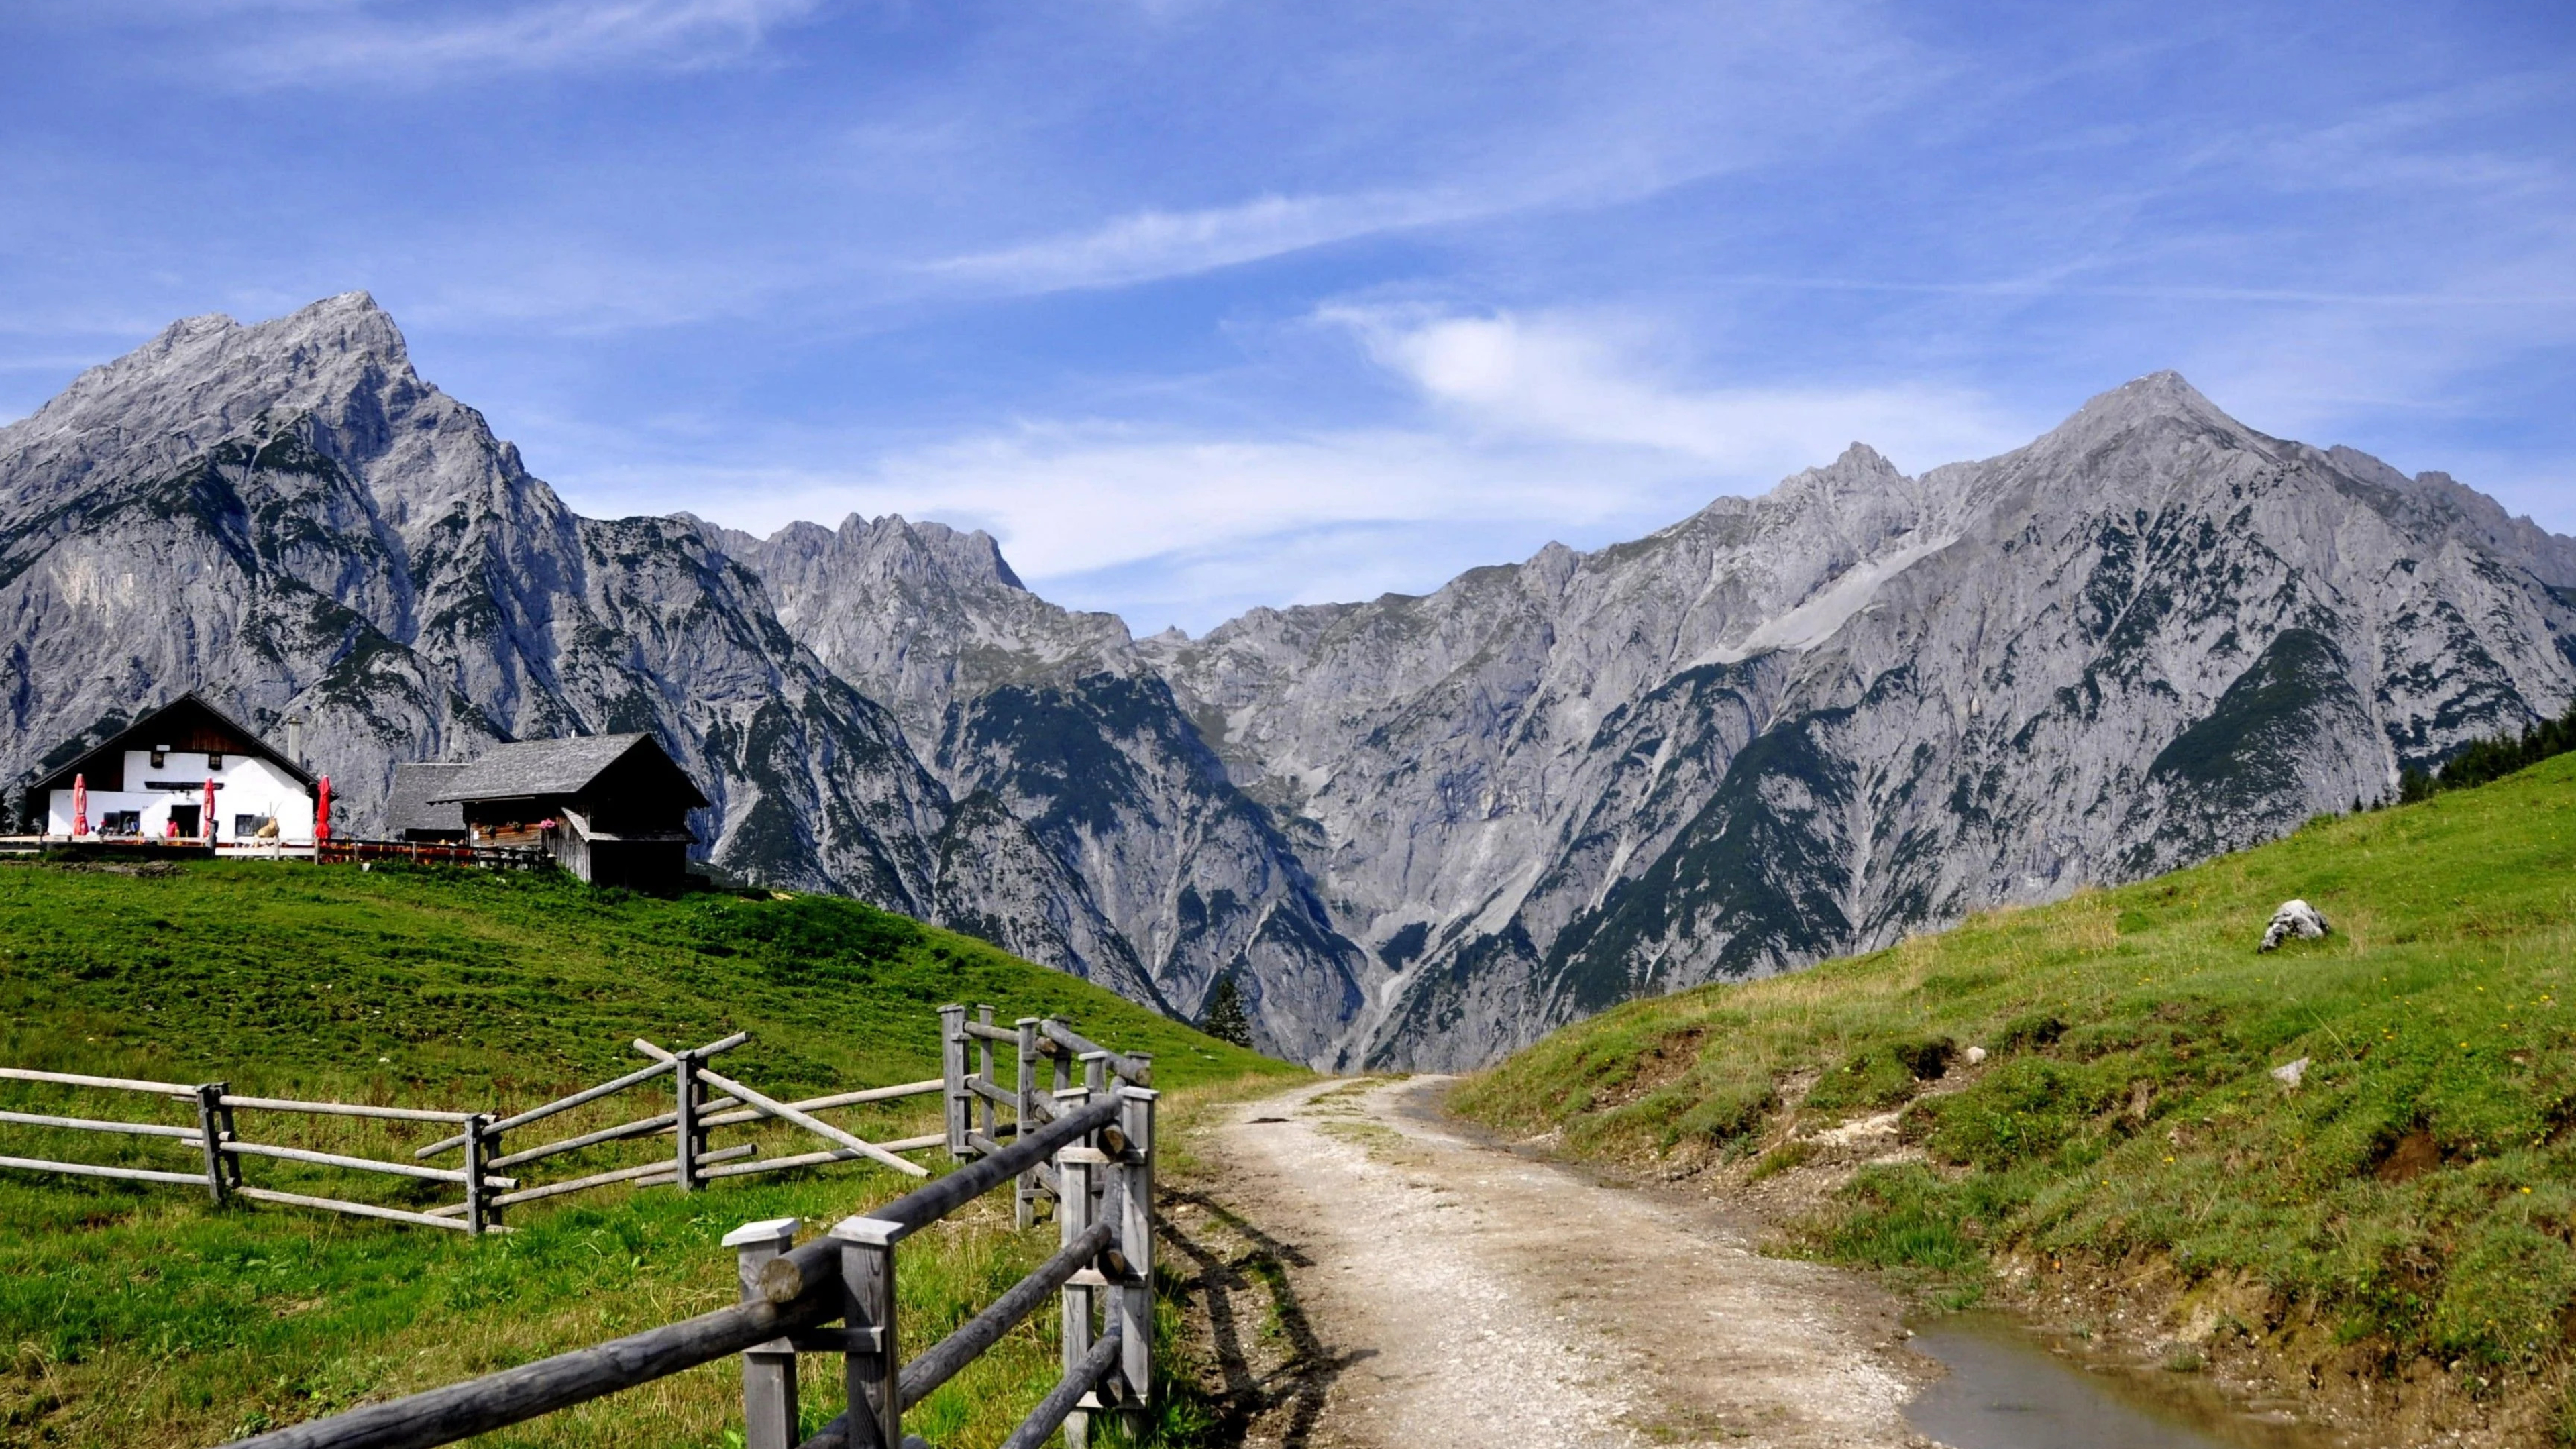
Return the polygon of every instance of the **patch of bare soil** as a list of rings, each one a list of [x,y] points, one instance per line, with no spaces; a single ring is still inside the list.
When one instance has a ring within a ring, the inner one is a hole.
[[[1187,1305],[1201,1329],[1228,1442],[1293,1449],[1435,1449],[1502,1444],[1586,1449],[1654,1445],[1921,1446],[1900,1411],[1932,1366],[1904,1349],[1898,1301],[1852,1274],[1759,1254],[1756,1225],[1680,1196],[1628,1190],[1451,1133],[1421,1108],[1443,1078],[1316,1085],[1234,1109],[1209,1131],[1196,1179],[1174,1185],[1166,1227],[1176,1254],[1196,1268]]]

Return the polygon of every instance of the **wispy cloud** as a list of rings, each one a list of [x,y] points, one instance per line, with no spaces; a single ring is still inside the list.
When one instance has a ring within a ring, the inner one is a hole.
[[[794,519],[897,513],[992,531],[1024,578],[1060,600],[1203,628],[1255,602],[1285,604],[1430,590],[1469,566],[1527,555],[1551,539],[1590,548],[1673,522],[1721,494],[1759,494],[1796,469],[1828,461],[1854,440],[1869,441],[1913,469],[2026,442],[2031,431],[1965,389],[1693,388],[1659,367],[1650,329],[1596,318],[1432,315],[1340,307],[1316,320],[1360,337],[1380,377],[1397,385],[1403,419],[1385,426],[1303,430],[1252,427],[1235,435],[1098,420],[1029,423],[891,451],[859,465],[700,469],[667,460],[557,481],[577,508],[611,496],[629,507],[682,508],[763,533]],[[811,437],[791,446],[818,460],[853,450]]]
[[[1288,437],[1224,438],[1093,422],[1036,424],[888,454],[861,466],[724,470],[665,463],[613,476],[572,479],[564,490],[578,502],[595,489],[706,513],[731,525],[765,531],[795,519],[895,513],[988,529],[1004,542],[1017,569],[1033,579],[1082,574],[1147,561],[1237,549],[1274,536],[1333,525],[1432,524],[1472,509],[1491,516],[1558,521],[1575,528],[1636,507],[1639,491],[1654,491],[1653,469],[1631,468],[1627,480],[1491,453],[1429,431],[1353,430]]]
[[[1336,196],[1264,196],[1234,205],[1183,211],[1141,210],[1092,228],[1014,246],[930,263],[926,272],[991,285],[1007,291],[1054,291],[1123,285],[1159,277],[1187,275],[1389,231],[1474,218],[1514,205],[1514,199],[1431,192],[1387,192]]]
[[[1525,317],[1504,313],[1459,316],[1347,306],[1323,309],[1318,320],[1350,329],[1379,363],[1416,386],[1425,398],[1480,431],[1564,444],[1652,450],[1684,457],[1733,482],[1781,474],[1828,457],[1849,441],[1867,441],[1911,468],[1990,454],[2027,440],[2032,419],[2013,417],[1974,391],[1923,383],[1828,386],[1694,386],[1653,367],[1654,330],[1634,321],[1559,315]]]
[[[1154,177],[1158,188],[1199,203],[1067,205],[1063,222],[1024,241],[960,251],[922,264],[921,273],[1018,294],[1100,288],[1201,273],[1375,235],[1476,224],[1522,214],[1609,208],[1766,163],[1820,136],[1854,130],[1904,103],[1928,63],[1871,4],[1832,0],[1793,9],[1726,0],[1701,6],[1608,5],[1574,23],[1550,6],[1489,5],[1472,25],[1423,27],[1426,15],[1397,7],[1309,17],[1334,43],[1301,33],[1289,44],[1309,48],[1240,74],[1236,88],[1181,87],[1197,107],[1170,149],[1181,164]],[[1246,135],[1250,94],[1298,120],[1290,167],[1247,166],[1248,152],[1270,149],[1277,138]],[[1326,185],[1244,184],[1264,170],[1334,178]],[[1193,52],[1170,60],[1232,73],[1241,55]],[[1421,46],[1454,46],[1443,65],[1424,65]]]
[[[273,7],[292,12],[293,25],[235,49],[222,73],[239,80],[269,85],[366,80],[420,81],[476,73],[518,73],[646,64],[686,69],[739,61],[757,51],[773,28],[811,16],[821,0],[545,0],[541,3],[437,6],[388,16],[380,5],[285,3]]]

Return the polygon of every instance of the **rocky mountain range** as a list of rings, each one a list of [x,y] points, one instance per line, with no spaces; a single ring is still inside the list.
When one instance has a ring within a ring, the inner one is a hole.
[[[1200,637],[1133,638],[1116,617],[1063,610],[1026,590],[987,536],[891,517],[747,536],[692,517],[581,519],[470,409],[417,378],[392,319],[358,293],[262,325],[190,318],[0,432],[0,629],[11,730],[0,775],[22,782],[160,700],[195,687],[265,730],[304,714],[308,757],[342,788],[345,829],[374,830],[393,763],[563,732],[653,729],[716,802],[694,824],[714,866],[778,885],[845,892],[964,929],[1185,1016],[1232,976],[1265,1047],[1322,1065],[1472,1065],[1620,999],[1874,946],[1979,909],[2170,868],[2389,793],[2398,773],[2576,698],[2576,548],[2447,478],[2254,433],[2168,373],[2119,387],[2020,451],[1907,477],[1867,447],[1631,543],[1470,571],[1431,595],[1249,613]]]

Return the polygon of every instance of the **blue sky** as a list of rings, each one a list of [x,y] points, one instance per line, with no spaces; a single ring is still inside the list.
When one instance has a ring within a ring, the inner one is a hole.
[[[180,315],[271,316],[333,291],[370,289],[402,322],[423,375],[483,410],[575,507],[594,515],[686,509],[743,528],[893,512],[991,529],[1032,585],[1056,600],[1199,630],[1248,606],[1427,590],[1466,566],[1632,536],[1868,440],[1909,471],[2017,446],[2105,387],[2170,366],[2254,427],[2454,474],[2564,532],[2576,524],[2576,11],[2563,4],[1688,5],[1090,0],[1007,5],[806,0],[17,0],[0,35],[0,416],[13,417]]]

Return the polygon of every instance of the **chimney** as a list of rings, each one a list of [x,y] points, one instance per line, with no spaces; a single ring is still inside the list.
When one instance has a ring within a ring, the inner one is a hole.
[[[289,760],[300,769],[304,764],[302,742],[304,718],[300,713],[288,716],[286,720],[286,753]]]

